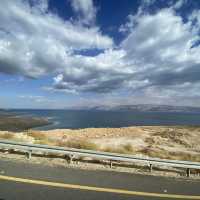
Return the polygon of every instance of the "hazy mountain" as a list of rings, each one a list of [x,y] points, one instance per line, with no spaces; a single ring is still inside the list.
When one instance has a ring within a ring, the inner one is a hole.
[[[143,104],[137,104],[139,105],[127,105],[109,106],[96,106],[89,109],[92,110],[102,110],[119,111],[135,111],[152,112],[200,112],[200,107],[181,106],[161,105]]]

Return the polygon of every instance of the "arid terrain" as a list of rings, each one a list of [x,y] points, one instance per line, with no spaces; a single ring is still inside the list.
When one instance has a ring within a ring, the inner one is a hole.
[[[124,153],[131,154],[139,156],[146,156],[181,160],[200,161],[200,127],[172,126],[169,127],[165,126],[142,126],[138,127],[110,128],[92,128],[72,130],[70,129],[62,129],[56,130],[42,131],[30,130],[22,132],[18,132],[0,131],[0,138],[31,143],[52,145],[77,148],[97,150],[102,151]]]
[[[12,114],[0,111],[0,130],[18,131],[26,130],[32,128],[47,125],[51,123],[48,120],[48,119],[36,117],[18,116],[17,116],[14,114]]]

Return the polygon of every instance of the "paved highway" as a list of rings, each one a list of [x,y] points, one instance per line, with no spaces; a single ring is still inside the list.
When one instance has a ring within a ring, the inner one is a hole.
[[[101,171],[90,171],[60,167],[52,167],[35,164],[17,162],[5,160],[0,160],[0,200],[13,200],[17,199],[22,200],[31,200],[33,199],[42,200],[46,199],[51,200],[59,199],[60,200],[72,199],[79,200],[130,200],[143,200],[177,199],[200,199],[200,181],[195,181],[179,179],[149,176],[129,174],[127,173],[121,173]]]

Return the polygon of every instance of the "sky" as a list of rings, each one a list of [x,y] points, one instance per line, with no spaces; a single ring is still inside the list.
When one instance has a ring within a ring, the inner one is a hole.
[[[150,104],[184,106],[200,106],[200,1],[185,0],[56,0],[1,0],[0,13],[0,108],[36,108],[59,109],[100,106],[102,105],[109,106],[137,104]]]

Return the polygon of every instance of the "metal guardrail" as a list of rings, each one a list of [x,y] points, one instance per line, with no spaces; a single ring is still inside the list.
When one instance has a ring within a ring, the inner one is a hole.
[[[42,145],[34,144],[30,144],[5,140],[0,140],[0,149],[16,150],[19,151],[25,152],[28,154],[28,158],[31,158],[31,154],[34,153],[40,152],[45,153],[52,153],[65,155],[70,157],[71,162],[74,157],[89,157],[101,160],[118,161],[122,162],[139,163],[139,162],[149,166],[151,171],[153,165],[170,167],[183,168],[187,169],[187,176],[191,175],[190,174],[190,169],[200,169],[200,163],[198,162],[182,161],[177,160],[173,160],[154,158],[150,158],[138,157],[130,155],[113,153],[95,151],[79,149],[69,148],[60,147],[54,146]]]

